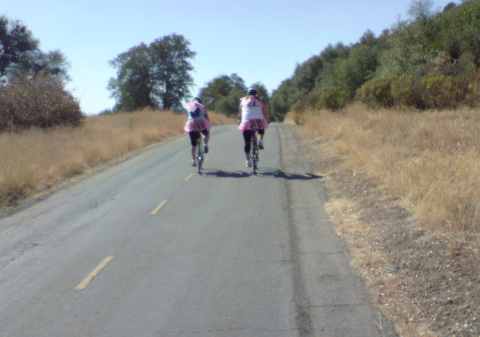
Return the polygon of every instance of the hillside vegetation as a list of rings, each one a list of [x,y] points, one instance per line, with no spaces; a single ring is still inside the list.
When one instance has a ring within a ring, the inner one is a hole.
[[[480,99],[480,0],[464,0],[458,5],[452,2],[439,12],[435,11],[433,0],[416,0],[411,3],[408,20],[398,21],[392,29],[385,29],[379,37],[370,31],[365,32],[358,42],[348,46],[341,43],[330,45],[319,54],[298,65],[293,75],[281,83],[278,89],[273,92],[271,99],[271,109],[275,118],[281,121],[288,111],[319,110],[326,108],[333,111],[339,110],[358,99],[373,108],[446,109],[476,106]]]

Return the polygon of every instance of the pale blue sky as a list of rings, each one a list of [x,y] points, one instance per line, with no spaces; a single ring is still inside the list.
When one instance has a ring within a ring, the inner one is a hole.
[[[411,4],[410,0],[267,0],[248,1],[228,0],[138,0],[134,1],[128,0],[1,0],[0,13],[12,19],[17,19],[29,27],[34,37],[40,41],[40,48],[44,51],[61,50],[71,65],[69,72],[72,80],[67,86],[80,101],[83,111],[88,114],[95,114],[115,104],[106,88],[109,79],[115,76],[115,70],[107,63],[121,53],[143,42],[147,44],[158,38],[174,33],[182,35],[191,42],[190,48],[198,54],[193,61],[195,86],[192,91],[194,95],[211,80],[218,76],[236,73],[245,80],[247,86],[261,81],[271,93],[286,79],[291,77],[296,65],[323,51],[327,45],[341,42],[347,45],[358,41],[365,31],[372,30],[377,36],[385,29],[391,28],[398,18],[407,19],[407,11]],[[433,0],[437,9],[441,9],[450,2],[459,4],[459,0]]]

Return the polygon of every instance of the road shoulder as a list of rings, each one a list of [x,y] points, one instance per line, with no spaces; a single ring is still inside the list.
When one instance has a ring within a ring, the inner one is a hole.
[[[300,315],[305,315],[303,322],[309,321],[311,325],[311,335],[320,336],[366,336],[370,337],[381,336],[397,336],[394,327],[374,305],[361,278],[353,272],[346,255],[347,247],[336,234],[329,217],[324,208],[326,196],[323,184],[323,176],[315,172],[302,149],[303,145],[299,140],[299,136],[294,126],[286,125],[277,132],[283,132],[280,138],[280,169],[289,176],[304,177],[303,179],[283,179],[284,205],[288,209],[292,258],[300,267],[296,282],[297,287],[301,287],[306,299],[296,299],[298,308],[302,301],[306,308],[298,311]]]
[[[478,280],[478,263],[480,256],[480,237],[479,233],[437,231],[426,228],[421,228],[412,211],[398,198],[394,198],[372,181],[365,179],[354,171],[344,166],[342,158],[318,137],[314,137],[300,128],[295,128],[308,160],[324,177],[322,183],[328,199],[325,203],[325,208],[330,215],[336,233],[348,247],[348,258],[356,274],[360,275],[367,287],[374,304],[394,323],[397,331],[403,336],[414,336],[479,335],[480,284]]]

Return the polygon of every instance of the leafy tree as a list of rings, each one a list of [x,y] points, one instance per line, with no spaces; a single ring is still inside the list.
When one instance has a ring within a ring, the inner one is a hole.
[[[381,44],[376,44],[371,41],[364,44],[358,44],[351,47],[347,57],[338,59],[329,63],[322,73],[317,84],[317,88],[322,89],[328,89],[329,92],[337,92],[341,89],[343,98],[346,94],[351,99],[355,96],[356,90],[362,86],[369,79],[373,78],[379,63],[379,58],[382,48]]]
[[[207,109],[228,115],[233,115],[238,113],[239,98],[245,95],[247,89],[244,80],[236,74],[229,75],[222,75],[215,78],[208,83],[206,87],[200,89],[200,97],[204,103]]]
[[[8,73],[12,65],[25,62],[29,57],[29,52],[32,52],[38,49],[38,41],[34,39],[31,33],[27,28],[27,27],[21,24],[17,21],[14,23],[9,20],[6,16],[2,15],[0,18],[0,77],[5,77]]]
[[[67,70],[70,66],[64,54],[59,50],[55,50],[46,53],[39,51],[35,54],[35,61],[31,64],[30,68],[35,74],[42,73],[50,74],[52,77],[57,78],[66,82],[70,80]]]
[[[325,50],[320,53],[320,56],[324,63],[332,63],[339,59],[343,59],[347,58],[350,51],[350,48],[342,43],[337,43],[335,46],[331,45],[327,46]]]
[[[434,51],[425,32],[416,25],[409,25],[405,22],[400,22],[393,32],[389,42],[389,48],[382,54],[380,64],[379,75],[386,76],[394,74],[398,75],[403,73],[416,71],[433,64],[434,55]]]
[[[414,0],[410,5],[410,6],[407,12],[410,17],[415,21],[426,21],[432,18],[434,14],[433,8],[434,4],[435,3],[431,0]]]
[[[302,64],[298,64],[292,77],[282,82],[277,90],[273,91],[270,101],[270,117],[278,121],[283,121],[284,117],[295,103],[307,97],[310,92],[314,89],[317,81],[324,67],[324,60],[318,56],[313,56]]]
[[[315,87],[317,78],[323,69],[326,62],[322,57],[314,56],[309,59],[301,65],[297,65],[293,78],[294,84],[301,93],[300,95],[303,97],[307,94]]]
[[[155,107],[152,94],[155,84],[154,73],[153,75],[154,66],[148,52],[148,46],[142,43],[126,52],[121,54],[109,63],[115,68],[118,68],[117,78],[111,78],[109,84],[108,89],[112,91],[112,95],[116,100],[116,105],[115,110],[123,110],[130,111],[146,107]]]
[[[295,86],[292,78],[283,81],[280,85],[277,90],[273,91],[272,96],[270,102],[270,106],[271,110],[269,116],[277,121],[283,121],[285,116],[296,102],[300,100],[300,96]]]
[[[18,21],[13,22],[3,14],[0,18],[0,80],[7,82],[15,76],[20,76],[24,73],[29,73],[33,76],[40,73],[49,74],[64,81],[70,80],[67,71],[69,65],[64,55],[58,50],[46,53],[39,49],[39,42],[33,36],[29,29]]]
[[[44,52],[39,49],[39,44],[27,27],[18,21],[13,21],[1,14],[0,22],[0,131],[11,130],[19,130],[32,127],[51,128],[58,126],[81,126],[85,116],[81,111],[79,103],[65,88],[65,82],[70,79],[67,73],[68,64],[65,57],[60,51]]]
[[[447,6],[444,10],[443,15],[439,17],[439,25],[441,28],[438,35],[438,49],[448,52],[453,59],[461,61],[460,66],[465,69],[467,63],[476,67],[480,66],[480,1],[476,0],[474,1],[464,1],[464,3],[458,6]]]
[[[336,79],[333,75],[335,71],[335,63],[348,57],[351,48],[337,42],[336,46],[330,45],[319,55],[312,57],[305,62],[297,66],[293,75],[290,79],[283,81],[277,90],[272,93],[271,102],[271,115],[277,120],[281,121],[294,104],[302,100],[310,100],[312,96],[310,94],[320,88],[335,87]],[[303,103],[296,106],[307,106]]]
[[[182,110],[181,100],[190,94],[190,87],[193,83],[193,79],[190,73],[193,69],[190,60],[197,54],[189,49],[190,42],[181,35],[172,34],[155,40],[149,45],[142,43],[121,54],[109,62],[113,67],[118,69],[116,78],[110,79],[108,87],[116,101],[115,111],[122,110],[131,111],[145,107]]]

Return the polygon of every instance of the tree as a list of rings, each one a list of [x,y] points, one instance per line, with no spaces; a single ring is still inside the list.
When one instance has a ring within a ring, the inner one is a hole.
[[[110,62],[112,66],[119,69],[117,73],[117,78],[110,79],[108,88],[112,91],[112,95],[116,100],[116,105],[115,110],[121,110],[130,111],[146,107],[156,107],[152,97],[152,92],[154,87],[155,81],[153,77],[153,66],[149,56],[148,47],[143,43],[122,54]]]
[[[309,100],[310,94],[320,88],[325,88],[335,86],[336,78],[331,77],[335,70],[335,64],[344,59],[347,59],[350,52],[350,48],[338,42],[335,46],[329,45],[320,55],[312,57],[303,63],[297,66],[293,75],[290,79],[283,81],[277,90],[272,93],[271,102],[271,114],[273,118],[279,121],[283,120],[285,116],[296,103],[300,104],[296,106],[305,106],[303,100]]]
[[[0,18],[0,80],[7,82],[17,76],[22,76],[26,73],[34,76],[40,73],[48,74],[67,82],[69,78],[67,71],[69,65],[64,55],[58,50],[46,53],[41,51],[38,47],[39,43],[33,36],[26,26],[17,21],[13,22],[3,15]]]
[[[247,89],[244,80],[236,74],[229,75],[222,75],[215,78],[208,83],[206,87],[200,89],[200,97],[208,109],[211,110],[228,115],[232,115],[238,113],[239,98],[245,95]]]
[[[23,25],[18,22],[12,23],[6,16],[2,15],[0,18],[0,78],[6,77],[12,65],[24,62],[28,59],[29,53],[38,49],[38,41],[33,38],[31,32]]]
[[[277,90],[272,93],[269,116],[277,121],[283,121],[286,115],[289,111],[291,106],[296,103],[299,99],[297,95],[296,96],[297,91],[292,78],[283,81],[280,85]]]
[[[323,74],[324,79],[328,79],[328,81],[324,80],[319,84],[318,88],[324,89],[341,88],[352,98],[355,96],[356,90],[362,86],[366,81],[373,77],[379,63],[379,58],[381,46],[359,44],[352,47],[347,59],[339,59],[334,63],[330,64],[325,70]]]
[[[57,78],[65,82],[70,80],[67,70],[70,66],[64,54],[59,50],[55,50],[46,53],[41,51],[37,51],[35,57],[34,61],[29,68],[36,74],[42,73],[46,74],[50,74],[52,77]]]
[[[445,8],[444,13],[440,19],[439,26],[443,28],[439,31],[440,38],[440,48],[446,51],[464,67],[467,59],[473,68],[480,65],[480,1],[463,1],[463,4],[458,6],[450,6]]]
[[[434,4],[432,0],[414,0],[410,5],[410,6],[407,12],[410,17],[415,21],[425,21],[432,18],[435,13],[434,14],[433,8]]]
[[[44,52],[39,49],[39,43],[26,26],[18,21],[12,21],[4,15],[0,15],[0,131],[11,130],[20,130],[32,127],[51,128],[58,126],[81,126],[85,116],[81,110],[79,102],[65,88],[65,83],[69,78],[67,72],[68,64],[65,57],[60,51]]]
[[[181,35],[172,34],[155,40],[149,45],[142,43],[121,54],[109,62],[113,67],[118,69],[116,78],[110,79],[108,87],[116,101],[115,111],[122,110],[131,111],[147,107],[158,109],[182,109],[181,100],[190,94],[190,87],[193,83],[193,79],[189,72],[193,70],[190,60],[197,54],[189,49],[190,42]]]
[[[414,23],[410,25],[402,21],[394,30],[389,40],[389,47],[384,51],[380,57],[379,76],[388,76],[394,74],[400,74],[414,72],[433,64],[434,56],[434,51],[424,30],[420,28],[418,24]]]

